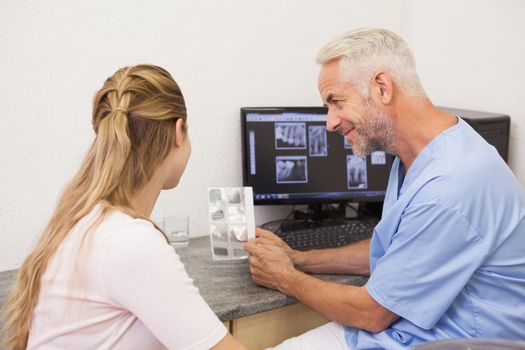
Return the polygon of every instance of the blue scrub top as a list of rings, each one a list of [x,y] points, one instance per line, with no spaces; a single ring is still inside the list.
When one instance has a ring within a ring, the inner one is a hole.
[[[408,349],[425,342],[439,339],[481,337],[490,338],[525,339],[525,191],[495,149],[476,133],[466,122],[458,117],[458,123],[435,137],[419,154],[406,174],[403,164],[397,158],[391,170],[382,219],[375,229],[371,242],[370,270],[371,275],[366,287],[369,293],[378,303],[400,316],[390,327],[376,334],[353,328],[346,328],[346,340],[351,349]]]

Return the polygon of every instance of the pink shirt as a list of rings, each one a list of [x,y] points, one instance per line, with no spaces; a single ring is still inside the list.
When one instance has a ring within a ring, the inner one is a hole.
[[[84,234],[99,212],[97,207],[73,228],[51,261],[43,277],[40,295],[34,313],[27,349],[208,349],[218,343],[228,331],[205,302],[187,274],[174,249],[167,244],[163,236],[147,221],[133,218],[121,212],[112,212],[84,241],[83,248],[79,253],[79,245]]]

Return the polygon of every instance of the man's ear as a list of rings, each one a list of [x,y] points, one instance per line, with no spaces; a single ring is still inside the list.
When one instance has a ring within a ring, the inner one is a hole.
[[[378,71],[373,77],[371,87],[371,93],[372,97],[376,99],[385,105],[389,104],[392,100],[393,94],[393,82],[390,75],[384,71]]]
[[[187,137],[184,126],[184,122],[182,118],[178,118],[176,121],[174,129],[174,145],[175,147],[179,147],[181,146],[183,142],[185,137]]]

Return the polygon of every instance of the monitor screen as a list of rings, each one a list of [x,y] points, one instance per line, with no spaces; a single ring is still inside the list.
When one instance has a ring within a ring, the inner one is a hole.
[[[384,198],[393,157],[379,150],[366,157],[358,157],[353,154],[351,145],[346,138],[338,133],[327,132],[326,127],[327,107],[246,107],[241,109],[241,118],[243,145],[243,174],[244,186],[253,186],[254,204],[305,204],[351,202],[382,202]]]

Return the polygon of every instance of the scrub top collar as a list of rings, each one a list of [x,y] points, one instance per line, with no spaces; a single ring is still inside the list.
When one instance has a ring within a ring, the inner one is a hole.
[[[418,177],[422,172],[424,168],[440,154],[439,148],[441,144],[440,140],[458,128],[465,123],[460,117],[456,116],[458,122],[452,126],[444,130],[430,141],[417,156],[405,176],[405,166],[397,156],[398,169],[395,173],[397,178],[394,183],[397,184],[396,189],[397,194],[396,199],[398,199],[403,194],[405,189],[409,187]]]

